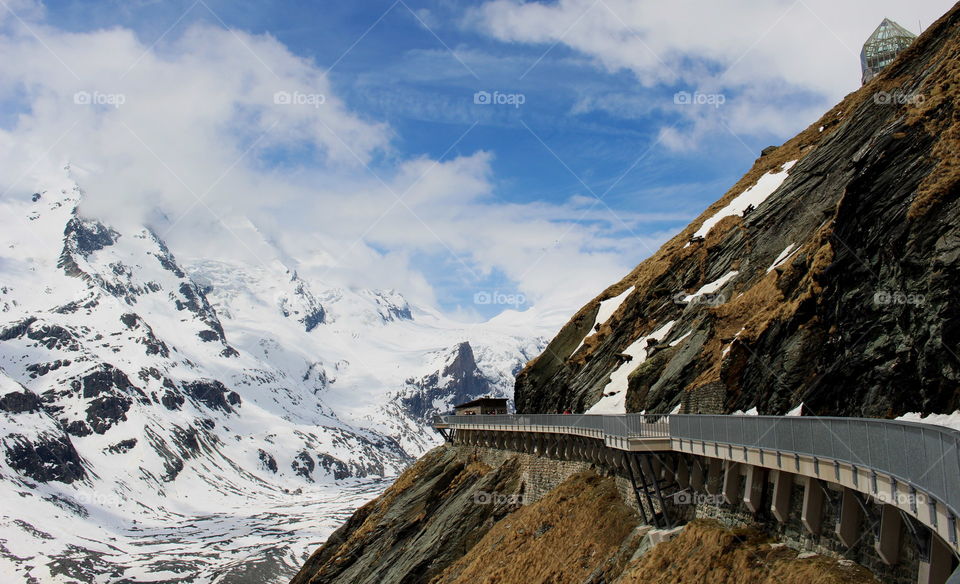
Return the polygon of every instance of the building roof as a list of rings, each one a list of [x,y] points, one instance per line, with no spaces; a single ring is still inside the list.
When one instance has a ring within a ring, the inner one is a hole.
[[[486,396],[464,403],[455,405],[454,408],[468,407],[487,404],[496,404],[498,405],[503,404],[505,405],[508,400],[504,398]]]
[[[861,62],[863,73],[863,83],[867,82],[874,77],[891,62],[916,39],[916,35],[897,23],[885,17],[881,23],[865,43],[861,55]]]

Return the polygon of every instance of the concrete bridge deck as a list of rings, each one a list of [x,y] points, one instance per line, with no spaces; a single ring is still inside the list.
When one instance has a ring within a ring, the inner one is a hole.
[[[875,419],[801,417],[667,415],[488,415],[443,417],[434,425],[447,439],[461,443],[529,452],[536,455],[593,460],[627,470],[631,478],[643,514],[645,497],[652,521],[670,523],[664,495],[665,488],[700,490],[728,501],[741,501],[753,512],[760,511],[762,500],[769,500],[769,510],[781,523],[787,520],[790,492],[796,482],[803,486],[802,526],[812,534],[821,533],[824,503],[831,489],[842,494],[835,530],[840,541],[851,547],[863,537],[864,519],[873,519],[875,552],[886,564],[897,564],[901,547],[901,533],[907,531],[915,541],[921,559],[917,581],[923,584],[960,584],[958,518],[960,507],[960,432],[939,426]],[[880,508],[875,517],[867,500]],[[773,485],[764,499],[764,486]]]

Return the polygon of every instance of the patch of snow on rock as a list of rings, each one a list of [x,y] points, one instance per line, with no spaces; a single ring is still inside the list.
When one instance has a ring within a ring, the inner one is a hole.
[[[630,356],[632,360],[623,362],[611,373],[610,380],[603,390],[603,397],[585,413],[589,414],[621,414],[626,413],[625,399],[629,374],[647,359],[648,340],[654,340],[659,343],[665,339],[676,322],[670,321],[652,333],[637,340],[624,350],[623,354]]]
[[[717,280],[704,285],[694,293],[686,296],[683,298],[683,302],[688,303],[703,295],[714,294],[720,290],[729,282],[734,278],[739,275],[739,271],[731,271],[726,274]]]
[[[617,296],[599,302],[599,309],[594,324],[571,354],[572,356],[584,346],[586,339],[595,334],[598,326],[606,323],[623,303],[630,294],[634,291],[635,287],[632,286]]]
[[[797,244],[790,244],[781,252],[771,265],[766,271],[768,273],[772,271],[787,261],[791,257],[796,253],[795,249]]]
[[[713,216],[705,221],[692,237],[706,237],[710,230],[723,219],[729,216],[742,215],[745,210],[752,205],[756,207],[761,204],[780,187],[789,175],[789,171],[798,161],[792,161],[783,165],[779,172],[770,172],[761,177],[754,186],[748,189],[734,199],[725,207]]]

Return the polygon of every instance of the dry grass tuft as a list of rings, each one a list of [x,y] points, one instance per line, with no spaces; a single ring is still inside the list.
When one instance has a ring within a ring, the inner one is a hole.
[[[628,567],[616,584],[740,584],[746,582],[753,584],[853,584],[877,582],[865,568],[854,564],[844,565],[831,558],[817,556],[807,559],[797,559],[797,552],[780,545],[771,545],[771,540],[758,532],[747,529],[728,529],[713,521],[697,520],[687,526],[683,532],[673,540],[659,545]]]
[[[580,584],[592,573],[616,555],[621,545],[639,523],[635,513],[623,503],[612,479],[600,477],[593,473],[582,473],[572,476],[543,499],[532,505],[521,508],[495,525],[468,553],[433,580],[433,584],[488,584],[521,582],[525,583]]]

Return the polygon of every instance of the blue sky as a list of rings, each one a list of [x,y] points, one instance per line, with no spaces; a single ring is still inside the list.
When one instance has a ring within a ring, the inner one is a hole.
[[[229,135],[236,138],[245,169],[257,180],[289,174],[298,194],[280,204],[251,204],[243,210],[271,237],[320,257],[338,244],[314,241],[320,215],[344,213],[338,224],[357,219],[355,229],[340,235],[364,249],[362,257],[350,246],[316,274],[359,285],[377,283],[346,268],[383,275],[384,283],[466,318],[487,318],[511,306],[473,302],[479,291],[523,294],[526,304],[574,309],[619,277],[718,198],[748,169],[764,146],[782,143],[860,83],[856,50],[884,15],[916,31],[949,8],[950,2],[925,0],[907,7],[883,0],[866,7],[837,7],[826,1],[733,0],[718,10],[684,0],[673,3],[577,0],[531,3],[510,0],[474,1],[263,2],[215,0],[105,2],[4,0],[2,26],[10,43],[50,55],[44,67],[90,85],[65,48],[76,38],[90,39],[88,61],[117,42],[110,32],[124,31],[136,40],[119,44],[140,62],[185,67],[194,59],[256,84],[276,78],[276,89],[285,89],[286,71],[305,59],[307,73],[294,73],[298,82],[309,77],[338,103],[337,117],[320,122],[325,129],[342,119],[358,137],[333,141],[302,135],[292,125],[283,140],[246,118],[231,116]],[[445,195],[424,195],[424,212],[400,202],[411,214],[393,224],[395,209],[356,218],[360,201],[381,182],[402,190],[404,173],[422,163],[432,181],[435,167],[449,172]],[[4,75],[0,122],[11,140],[44,125],[52,135],[66,120],[26,123],[18,115],[40,116],[38,85],[60,85],[55,73],[40,81],[19,69]],[[681,91],[723,96],[720,106],[675,104],[674,96]],[[335,184],[342,196],[314,206],[309,184]],[[477,91],[510,96],[523,104],[475,104]],[[331,159],[339,142],[362,164],[351,169]],[[488,222],[513,217],[501,232],[490,231]],[[454,196],[460,188],[471,194],[463,208]],[[403,236],[412,229],[430,231],[431,237]],[[98,131],[120,109],[91,124]],[[156,130],[156,152],[164,153],[162,131]],[[125,89],[134,102],[143,85]],[[172,153],[163,167],[179,172]],[[140,131],[130,118],[122,123],[134,134]],[[266,114],[254,107],[250,116],[258,120]],[[561,257],[543,260],[552,247]],[[189,39],[191,29],[208,41]],[[220,220],[228,207],[215,207]],[[163,213],[177,215],[175,203]]]

